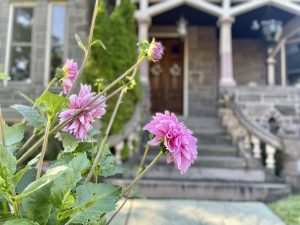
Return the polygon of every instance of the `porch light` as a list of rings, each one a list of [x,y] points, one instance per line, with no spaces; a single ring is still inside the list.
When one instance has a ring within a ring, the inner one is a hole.
[[[177,23],[177,32],[179,33],[180,37],[185,37],[187,33],[187,29],[188,21],[182,16],[181,16]]]
[[[273,19],[269,20],[266,20],[261,22],[262,27],[262,31],[265,37],[268,42],[278,42],[281,36],[283,29],[283,25],[282,21],[277,20]]]
[[[253,20],[252,22],[251,29],[254,31],[259,31],[261,28],[261,31],[265,38],[267,42],[278,42],[282,34],[283,30],[283,22],[279,20],[274,19],[270,19],[268,20],[264,20],[260,22],[256,20]]]

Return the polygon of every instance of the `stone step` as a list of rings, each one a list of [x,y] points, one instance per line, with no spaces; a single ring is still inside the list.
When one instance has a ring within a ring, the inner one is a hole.
[[[21,113],[20,115],[16,110],[9,108],[2,108],[2,112],[4,120],[7,122],[20,122],[22,119]]]
[[[165,163],[166,164],[157,164],[146,176],[147,178],[156,179],[167,179],[165,178],[176,180],[201,180],[236,181],[259,182],[264,182],[266,178],[265,171],[258,169],[234,168],[210,167],[205,167],[191,166],[188,171],[184,174],[180,174],[178,170],[174,166],[173,164],[169,164]]]
[[[225,144],[229,145],[232,144],[232,140],[230,136],[226,134],[213,135],[211,134],[201,134],[195,133],[194,136],[198,139],[198,143],[205,144]]]
[[[198,139],[200,143],[197,145],[198,153],[201,156],[236,156],[237,154],[237,150],[235,147],[235,146],[228,144],[201,144],[201,140]]]
[[[264,201],[266,202],[271,201],[288,196],[291,192],[290,186],[286,184],[275,183],[230,182],[208,181],[186,181],[170,180],[142,179],[137,185],[136,189],[144,194],[147,198],[164,199],[183,199],[206,200],[235,201]],[[128,185],[131,180],[127,179],[110,179],[109,182],[121,185]]]
[[[193,164],[193,167],[197,167],[222,168],[244,168],[246,167],[246,163],[244,159],[238,157],[218,156],[199,156]],[[149,155],[146,159],[146,163],[150,163],[155,157],[155,155]],[[163,156],[160,160],[159,158],[158,165],[165,164],[166,160]]]

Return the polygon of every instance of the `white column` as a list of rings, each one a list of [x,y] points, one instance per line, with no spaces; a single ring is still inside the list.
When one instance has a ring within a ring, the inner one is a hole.
[[[138,23],[138,37],[139,41],[141,41],[148,40],[149,38],[149,32],[148,32],[151,21],[151,19],[147,17],[145,18],[139,18]],[[144,60],[140,67],[141,79],[142,84],[144,85],[148,85],[149,83],[149,65],[148,60]]]
[[[261,158],[261,154],[260,141],[257,137],[253,136],[251,136],[251,141],[253,145],[253,153],[255,158],[259,159]]]
[[[275,156],[276,150],[273,146],[269,145],[266,145],[266,152],[267,156],[266,161],[266,167],[269,169],[274,170],[275,168]]]
[[[220,79],[219,83],[220,87],[231,87],[236,86],[236,83],[234,79],[233,71],[233,67],[232,46],[232,25],[234,21],[235,20],[231,17],[225,17],[227,18],[223,18],[219,19],[220,33]]]
[[[270,56],[267,61],[268,73],[268,85],[275,85],[275,67],[276,59],[275,61],[274,57]]]

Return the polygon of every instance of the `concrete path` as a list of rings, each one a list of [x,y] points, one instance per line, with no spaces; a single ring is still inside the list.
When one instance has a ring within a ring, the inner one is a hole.
[[[129,200],[122,210],[117,216],[111,225],[285,225],[282,221],[262,203],[258,202],[243,203],[231,202],[198,201],[183,200]]]

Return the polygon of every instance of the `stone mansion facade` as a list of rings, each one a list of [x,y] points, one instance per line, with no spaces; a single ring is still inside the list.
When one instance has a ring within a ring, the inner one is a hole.
[[[150,90],[151,111],[155,112],[167,109],[177,113],[199,133],[199,137],[206,137],[207,143],[200,143],[199,152],[204,153],[204,169],[199,168],[189,175],[192,181],[201,182],[196,185],[200,199],[204,180],[210,179],[207,174],[213,174],[214,179],[208,185],[217,185],[217,180],[239,182],[236,186],[221,186],[233,196],[235,192],[231,188],[243,188],[247,191],[240,193],[238,200],[253,199],[264,200],[276,195],[288,194],[291,188],[295,190],[300,188],[300,94],[300,9],[300,0],[134,0],[137,7],[136,16],[138,40],[142,40],[155,38],[163,43],[166,49],[163,60],[156,64],[144,62],[140,69],[141,79],[145,88]],[[15,93],[21,91],[32,97],[39,93],[53,75],[54,68],[61,65],[65,59],[72,58],[80,62],[83,56],[74,39],[75,32],[85,41],[88,33],[93,1],[79,0],[0,0],[0,70],[11,75],[13,80],[0,83],[0,103],[4,108],[4,115],[14,118],[15,114],[7,107],[12,101],[20,100]],[[151,187],[145,184],[144,189],[151,196],[157,197]],[[224,145],[232,150],[229,155],[223,155]],[[169,184],[161,184],[179,191],[173,181]],[[154,173],[148,179],[161,178],[161,173]],[[187,183],[186,189],[191,190],[196,187]],[[209,153],[205,152],[213,142],[213,148]],[[117,0],[113,3],[118,5],[121,0]],[[227,139],[226,144],[218,141]],[[279,154],[282,159],[279,163]]]

